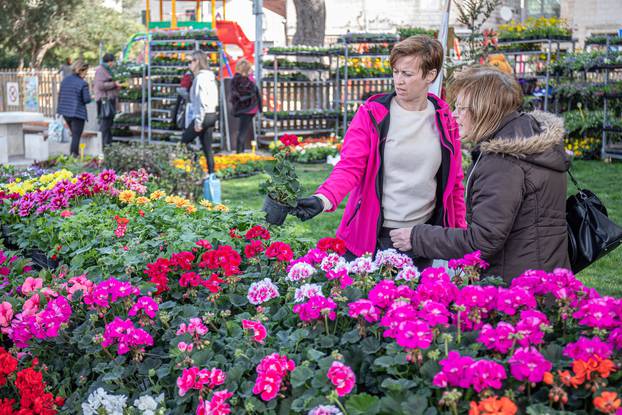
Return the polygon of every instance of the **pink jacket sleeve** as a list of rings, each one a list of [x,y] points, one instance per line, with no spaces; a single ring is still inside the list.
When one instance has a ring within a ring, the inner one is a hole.
[[[464,197],[464,172],[462,166],[462,155],[461,142],[459,134],[459,128],[455,120],[451,118],[451,136],[455,151],[454,156],[455,160],[454,162],[457,168],[457,175],[456,175],[454,188],[452,192],[452,198],[456,221],[456,226],[460,228],[467,228],[466,217],[466,207]]]
[[[361,182],[366,169],[370,154],[370,147],[371,135],[374,129],[371,125],[371,121],[364,104],[359,109],[352,120],[344,138],[344,143],[341,152],[341,158],[323,184],[318,188],[316,192],[326,197],[330,202],[332,206],[328,211],[334,211],[349,192]]]

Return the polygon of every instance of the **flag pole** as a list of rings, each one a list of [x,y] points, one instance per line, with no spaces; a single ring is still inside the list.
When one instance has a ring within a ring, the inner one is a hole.
[[[441,93],[442,84],[443,78],[443,68],[445,60],[447,53],[447,46],[449,17],[451,2],[451,0],[446,0],[446,5],[445,10],[442,17],[440,28],[438,34],[438,39],[441,43],[443,47],[443,64],[440,72],[434,83],[430,87],[428,91],[440,97]]]

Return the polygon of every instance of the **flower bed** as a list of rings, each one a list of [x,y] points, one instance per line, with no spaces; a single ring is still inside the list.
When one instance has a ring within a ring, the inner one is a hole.
[[[310,138],[300,138],[298,144],[292,147],[288,157],[299,163],[325,163],[328,156],[337,156],[341,150],[342,142],[340,138],[333,136],[328,137]],[[275,143],[270,143],[270,149],[274,152],[284,146],[280,141]]]
[[[487,267],[477,252],[449,262],[448,268],[413,269],[411,260],[390,250],[346,262],[344,241],[327,237],[312,245],[298,240],[294,229],[257,226],[261,215],[194,202],[153,189],[148,176],[138,171],[121,176],[109,170],[96,175],[60,178],[67,173],[55,174],[53,187],[2,194],[1,216],[21,248],[36,246],[61,262],[58,269],[36,272],[18,254],[0,251],[0,407],[2,413],[166,414],[289,413],[340,414],[512,414],[619,413],[622,378],[622,299],[601,296],[565,270],[525,272],[508,286],[499,278],[479,278],[479,272]],[[64,199],[61,207],[49,203],[56,198]]]
[[[513,21],[499,26],[499,41],[506,41],[542,39],[566,40],[571,38],[572,31],[568,26],[566,20],[553,17],[549,18],[542,17],[536,18],[527,18],[526,23],[518,23]]]
[[[273,160],[273,157],[269,156],[260,155],[253,153],[243,153],[239,154],[223,154],[214,156],[215,165],[215,169],[218,176],[224,179],[228,179],[241,177],[245,177],[256,174],[263,171],[264,162]],[[179,158],[172,161],[173,167],[188,172],[192,172],[196,167],[190,159],[183,159]],[[205,157],[201,156],[199,159],[199,165],[202,172],[207,174],[207,165]]]

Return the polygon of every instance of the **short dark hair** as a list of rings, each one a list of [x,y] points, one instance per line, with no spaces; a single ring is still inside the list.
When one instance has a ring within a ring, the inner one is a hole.
[[[425,35],[416,35],[407,38],[394,45],[391,51],[390,58],[391,67],[394,67],[398,59],[407,56],[415,56],[421,58],[421,65],[422,75],[425,77],[430,71],[435,70],[437,75],[440,73],[443,61],[443,48],[441,43],[437,40]]]
[[[104,63],[108,63],[114,61],[115,59],[114,54],[110,53],[106,53],[105,55],[104,53],[102,60]]]

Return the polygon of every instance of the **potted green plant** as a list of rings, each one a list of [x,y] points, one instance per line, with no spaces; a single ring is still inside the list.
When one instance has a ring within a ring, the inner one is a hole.
[[[283,145],[274,155],[275,161],[269,176],[266,181],[260,184],[260,190],[266,195],[263,208],[266,213],[266,221],[271,224],[278,225],[282,225],[289,211],[296,206],[298,196],[301,190],[301,186],[296,174],[295,169],[289,158],[292,147],[298,144],[298,138],[294,135],[286,134],[281,136],[280,140]]]

